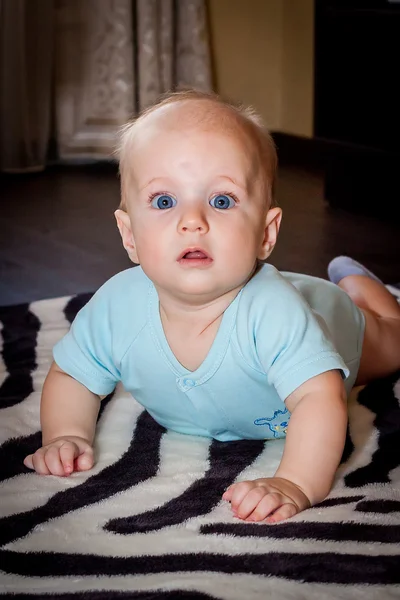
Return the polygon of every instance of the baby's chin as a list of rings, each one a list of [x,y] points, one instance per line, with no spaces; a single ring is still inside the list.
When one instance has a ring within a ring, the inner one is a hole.
[[[172,286],[163,286],[163,290],[172,298],[189,305],[202,305],[210,303],[223,295],[224,291],[216,287],[200,285],[193,283],[194,284],[189,284],[171,287]]]
[[[218,281],[214,282],[196,281],[194,277],[190,280],[182,281],[175,285],[171,284],[171,280],[160,285],[154,283],[159,295],[167,294],[170,299],[174,299],[189,306],[201,306],[208,305],[224,297],[231,296],[231,302],[246,282],[227,282],[223,283]]]

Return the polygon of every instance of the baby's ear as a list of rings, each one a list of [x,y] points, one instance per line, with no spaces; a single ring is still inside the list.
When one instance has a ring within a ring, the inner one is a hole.
[[[117,222],[117,226],[119,230],[122,240],[123,245],[126,250],[131,261],[139,265],[139,262],[134,241],[130,219],[128,213],[121,209],[117,209],[114,214]]]
[[[268,211],[265,223],[264,237],[260,251],[258,257],[261,261],[267,259],[272,252],[275,246],[277,239],[281,222],[282,216],[282,210],[278,207],[274,207]]]

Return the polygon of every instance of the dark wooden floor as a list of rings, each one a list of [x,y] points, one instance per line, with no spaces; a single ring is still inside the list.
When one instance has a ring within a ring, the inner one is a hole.
[[[95,290],[110,276],[130,266],[121,244],[112,213],[119,203],[119,184],[114,166],[92,165],[83,167],[52,168],[41,174],[26,176],[2,176],[0,180],[0,306]],[[278,200],[284,211],[284,218],[279,241],[270,262],[281,269],[297,271],[325,277],[327,262],[338,254],[347,254],[363,262],[386,281],[394,283],[400,281],[400,223],[378,221],[372,218],[331,209],[323,200],[323,178],[321,173],[283,165],[280,169],[277,190]]]

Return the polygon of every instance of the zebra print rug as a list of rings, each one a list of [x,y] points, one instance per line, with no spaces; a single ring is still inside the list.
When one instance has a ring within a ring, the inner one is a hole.
[[[96,445],[97,464],[91,472],[73,474],[70,478],[41,477],[23,467],[23,458],[40,446],[39,415],[40,390],[51,361],[51,350],[89,296],[83,295],[0,309],[1,349],[0,378],[0,595],[23,599],[35,597],[70,600],[136,599],[145,600],[184,598],[189,599],[249,600],[265,598],[322,600],[326,598],[357,599],[400,599],[400,374],[355,391],[349,403],[350,422],[347,443],[334,489],[326,501],[279,525],[247,524],[233,518],[228,505],[220,499],[225,488],[235,480],[272,475],[282,454],[282,441],[248,441],[224,443],[168,432],[158,425],[122,388],[104,400],[99,418]]]

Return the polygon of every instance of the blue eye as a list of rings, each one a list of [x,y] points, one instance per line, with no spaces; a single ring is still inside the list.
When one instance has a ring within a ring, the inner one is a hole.
[[[171,208],[176,205],[176,200],[172,197],[170,195],[164,194],[155,195],[151,202],[151,206],[158,209],[167,209]]]
[[[230,196],[223,194],[219,194],[211,199],[210,201],[210,205],[218,209],[228,209],[233,207],[236,203],[234,199]]]

